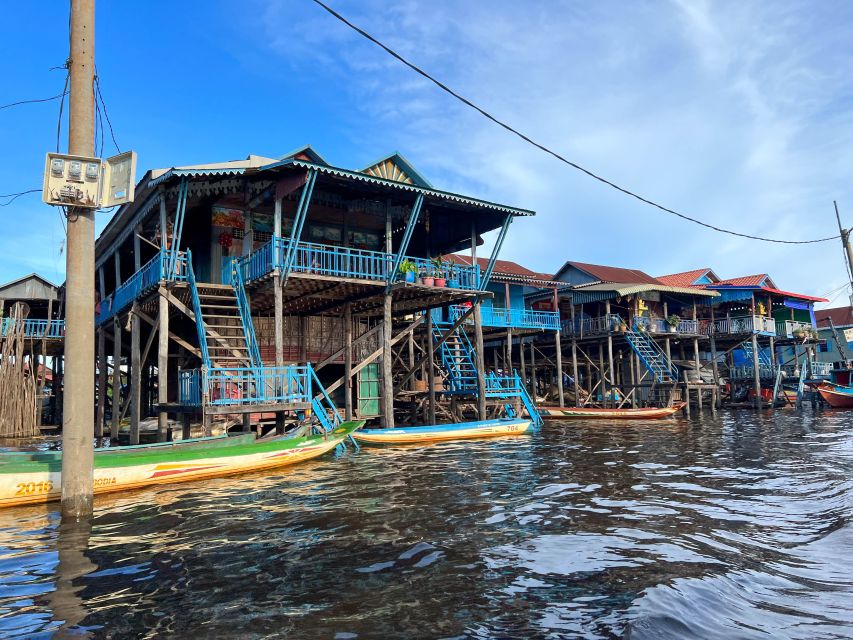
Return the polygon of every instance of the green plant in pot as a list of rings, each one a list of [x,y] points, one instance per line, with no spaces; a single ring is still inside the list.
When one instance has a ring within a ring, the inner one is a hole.
[[[421,267],[420,276],[423,285],[428,286],[434,286],[434,273],[431,266],[432,265]]]
[[[444,264],[440,256],[436,256],[431,260],[434,273],[434,285],[437,287],[446,287],[446,280],[444,276]]]
[[[416,276],[416,265],[412,261],[408,259],[404,259],[399,266],[399,271],[404,277],[405,282],[414,283]]]
[[[675,333],[678,325],[682,319],[678,315],[672,314],[666,318],[666,322],[668,326],[668,332]]]

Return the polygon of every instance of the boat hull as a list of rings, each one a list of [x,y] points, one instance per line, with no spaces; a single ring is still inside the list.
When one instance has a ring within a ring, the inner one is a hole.
[[[839,385],[834,385],[825,383],[820,385],[817,389],[822,398],[833,408],[853,408],[853,388],[849,387],[843,387]]]
[[[359,443],[378,444],[394,444],[435,442],[451,440],[469,439],[524,434],[532,432],[535,428],[533,422],[528,419],[502,419],[486,421],[441,425],[390,428],[380,429],[362,429],[352,434]]]
[[[363,421],[353,421],[340,426],[328,434],[297,438],[282,438],[214,448],[190,447],[169,450],[157,448],[119,455],[96,456],[94,462],[94,495],[145,487],[218,477],[285,466],[320,456],[331,450],[363,425]],[[0,507],[49,502],[61,498],[61,454],[49,460],[23,459],[14,455],[6,459],[0,454]]]
[[[670,407],[658,408],[640,408],[618,409],[574,407],[538,407],[540,414],[544,419],[573,419],[577,418],[590,419],[653,419],[670,417],[683,408],[684,403],[678,403]]]

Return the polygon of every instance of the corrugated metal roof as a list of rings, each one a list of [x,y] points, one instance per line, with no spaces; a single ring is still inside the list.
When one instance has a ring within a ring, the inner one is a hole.
[[[614,283],[597,283],[595,284],[578,286],[572,290],[578,292],[588,292],[592,291],[601,292],[612,292],[619,296],[623,296],[650,291],[657,291],[667,293],[672,293],[693,295],[707,297],[716,297],[720,294],[714,291],[689,287],[683,287],[654,284]]]
[[[688,271],[656,277],[658,280],[669,286],[689,286],[694,285],[697,280],[708,274],[714,274],[710,268],[701,268]]]
[[[830,308],[814,311],[818,327],[829,327],[829,319],[831,319],[835,328],[853,326],[853,307],[848,306],[844,307]]]
[[[157,178],[150,180],[148,186],[152,188],[167,181],[173,177],[204,177],[220,175],[240,175],[246,172],[246,168],[232,167],[227,168],[212,168],[206,169],[202,168],[194,169],[182,169],[174,168],[167,171]]]
[[[468,197],[448,192],[380,178],[354,171],[312,163],[294,159],[286,159],[275,163],[261,167],[256,171],[261,172],[281,167],[291,166],[308,170],[312,169],[325,174],[412,192],[435,198],[483,208],[510,214],[514,216],[534,216],[535,211],[511,207],[488,201]]]
[[[585,263],[574,261],[567,261],[556,275],[557,278],[570,267],[583,271],[602,282],[617,283],[661,284],[658,280],[646,273],[640,270]]]

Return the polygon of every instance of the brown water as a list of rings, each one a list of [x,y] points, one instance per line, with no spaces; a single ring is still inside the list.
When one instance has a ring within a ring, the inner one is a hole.
[[[28,508],[0,511],[0,635],[7,637],[74,637],[405,638],[845,638],[853,636],[853,484],[853,413],[740,412],[695,418],[629,424],[578,422],[548,424],[539,435],[418,447],[348,450],[271,475],[252,475],[161,488],[99,499],[91,528],[61,529],[55,510]]]

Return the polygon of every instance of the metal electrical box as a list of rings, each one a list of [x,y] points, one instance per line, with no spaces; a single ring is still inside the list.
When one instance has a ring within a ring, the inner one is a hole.
[[[100,158],[95,158],[52,153],[48,153],[46,158],[43,187],[43,201],[48,204],[92,208],[98,208],[100,204],[102,183],[102,162]]]
[[[43,201],[48,204],[92,208],[110,207],[132,202],[135,194],[135,177],[137,154],[132,150],[109,158],[104,161],[99,158],[93,158],[54,153],[47,153],[43,185]]]
[[[101,203],[101,207],[110,207],[134,201],[135,187],[135,177],[137,154],[132,150],[106,159],[104,166],[103,189]]]

